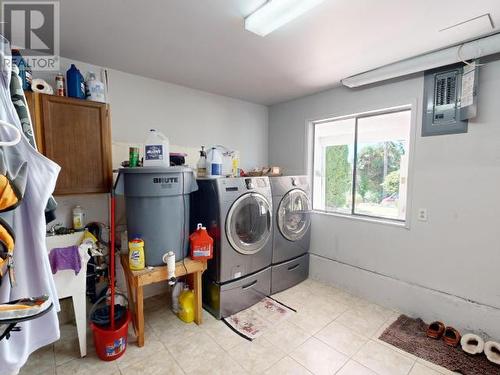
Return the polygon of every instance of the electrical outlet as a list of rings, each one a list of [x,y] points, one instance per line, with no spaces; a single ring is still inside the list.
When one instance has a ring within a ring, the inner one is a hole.
[[[426,208],[420,208],[418,211],[418,220],[426,222],[428,219],[428,213]]]

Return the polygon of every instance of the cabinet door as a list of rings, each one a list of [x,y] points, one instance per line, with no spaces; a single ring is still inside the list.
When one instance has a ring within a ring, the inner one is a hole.
[[[55,195],[72,194],[101,193],[110,192],[112,180],[110,126],[109,121],[108,106],[105,104],[57,96],[41,95],[43,118],[43,136],[45,145],[45,155],[60,165],[61,169],[55,191]]]

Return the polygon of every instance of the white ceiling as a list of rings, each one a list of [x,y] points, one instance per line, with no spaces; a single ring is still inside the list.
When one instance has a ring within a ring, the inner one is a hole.
[[[257,103],[273,104],[327,89],[339,84],[340,79],[389,63],[459,42],[455,34],[439,33],[440,29],[485,13],[491,14],[496,30],[500,30],[500,0],[327,0],[303,16],[263,38],[245,31],[243,18],[260,6],[264,0],[64,0],[61,3],[61,55],[69,58]]]

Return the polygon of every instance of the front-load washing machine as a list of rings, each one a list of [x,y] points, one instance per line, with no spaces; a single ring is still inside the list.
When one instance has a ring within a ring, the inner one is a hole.
[[[282,176],[280,177],[271,177],[270,181],[273,199],[274,214],[273,223],[273,248],[271,286],[271,293],[276,293],[291,287],[304,280],[308,277],[309,269],[309,256],[311,213],[311,202],[310,198],[311,192],[308,176]]]
[[[250,177],[248,178],[231,178],[197,179],[199,190],[191,194],[191,230],[195,229],[197,224],[201,223],[207,227],[208,232],[214,240],[214,258],[208,261],[208,267],[203,280],[204,291],[203,296],[205,308],[218,318],[227,317],[252,305],[270,293],[270,286],[272,254],[272,197],[268,177]]]

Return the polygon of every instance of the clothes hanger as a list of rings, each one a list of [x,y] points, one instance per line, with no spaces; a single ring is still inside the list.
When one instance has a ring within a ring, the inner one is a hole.
[[[1,120],[0,121],[0,126],[3,126],[9,128],[15,132],[15,137],[13,140],[9,141],[0,141],[0,146],[5,146],[7,147],[16,145],[20,142],[21,138],[21,133],[18,128],[11,124],[5,121]]]

